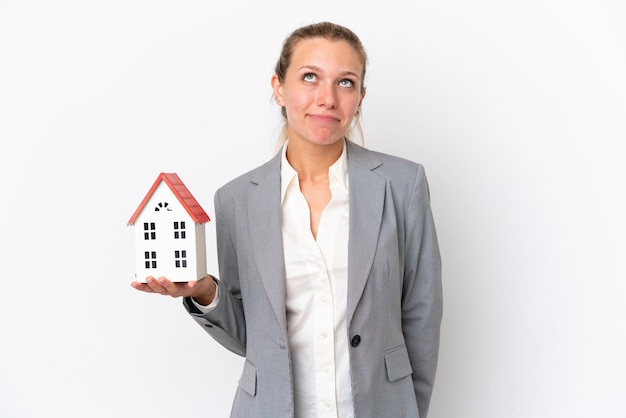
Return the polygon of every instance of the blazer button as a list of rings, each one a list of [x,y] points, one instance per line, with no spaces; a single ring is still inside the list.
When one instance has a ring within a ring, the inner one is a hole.
[[[356,334],[351,340],[351,345],[352,347],[356,347],[360,344],[361,340],[361,339],[360,335]]]

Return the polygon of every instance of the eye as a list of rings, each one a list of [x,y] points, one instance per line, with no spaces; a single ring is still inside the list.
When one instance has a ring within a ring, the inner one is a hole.
[[[316,75],[313,73],[312,73],[308,72],[310,73],[305,73],[303,76],[303,80],[308,82],[312,82],[316,80]]]
[[[340,86],[345,87],[354,87],[355,84],[353,80],[349,79],[342,79],[339,83]]]

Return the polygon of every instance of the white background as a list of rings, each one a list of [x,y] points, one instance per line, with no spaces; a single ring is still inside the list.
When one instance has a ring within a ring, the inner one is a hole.
[[[626,416],[626,192],[625,143],[626,137],[626,4],[621,0],[438,1],[434,2],[292,1],[15,1],[0,2],[0,233],[2,237],[0,293],[0,417],[121,418],[227,417],[243,360],[215,344],[185,313],[179,300],[139,293],[128,285],[133,277],[133,232],[126,223],[160,172],[177,172],[211,217],[215,188],[273,156],[279,127],[279,110],[272,102],[269,80],[284,36],[302,24],[328,19],[348,26],[360,35],[369,53],[368,92],[363,111],[367,147],[424,163],[429,180],[444,264],[445,310],[439,371],[430,418],[617,418]],[[213,222],[208,227],[209,271],[216,272]]]

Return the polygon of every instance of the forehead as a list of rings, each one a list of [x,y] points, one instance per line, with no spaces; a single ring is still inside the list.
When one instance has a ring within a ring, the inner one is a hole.
[[[301,40],[294,46],[291,59],[291,67],[295,70],[308,66],[313,66],[328,70],[347,71],[353,72],[360,75],[363,71],[364,64],[360,55],[356,49],[349,43],[343,40],[331,40],[324,38],[310,38]]]

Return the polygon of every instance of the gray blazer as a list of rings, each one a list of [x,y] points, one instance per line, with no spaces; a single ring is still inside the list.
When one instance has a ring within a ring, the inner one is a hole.
[[[347,141],[350,207],[347,324],[355,417],[361,418],[426,418],[434,382],[438,355],[442,312],[441,261],[424,170],[421,165],[399,158],[371,151]],[[281,157],[279,153],[267,163],[233,180],[215,193],[215,215],[220,282],[220,304],[208,314],[202,315],[187,298],[185,307],[199,324],[224,347],[246,358],[231,412],[232,418],[294,418],[294,400],[285,306],[285,272],[282,243],[280,197],[280,169]]]

